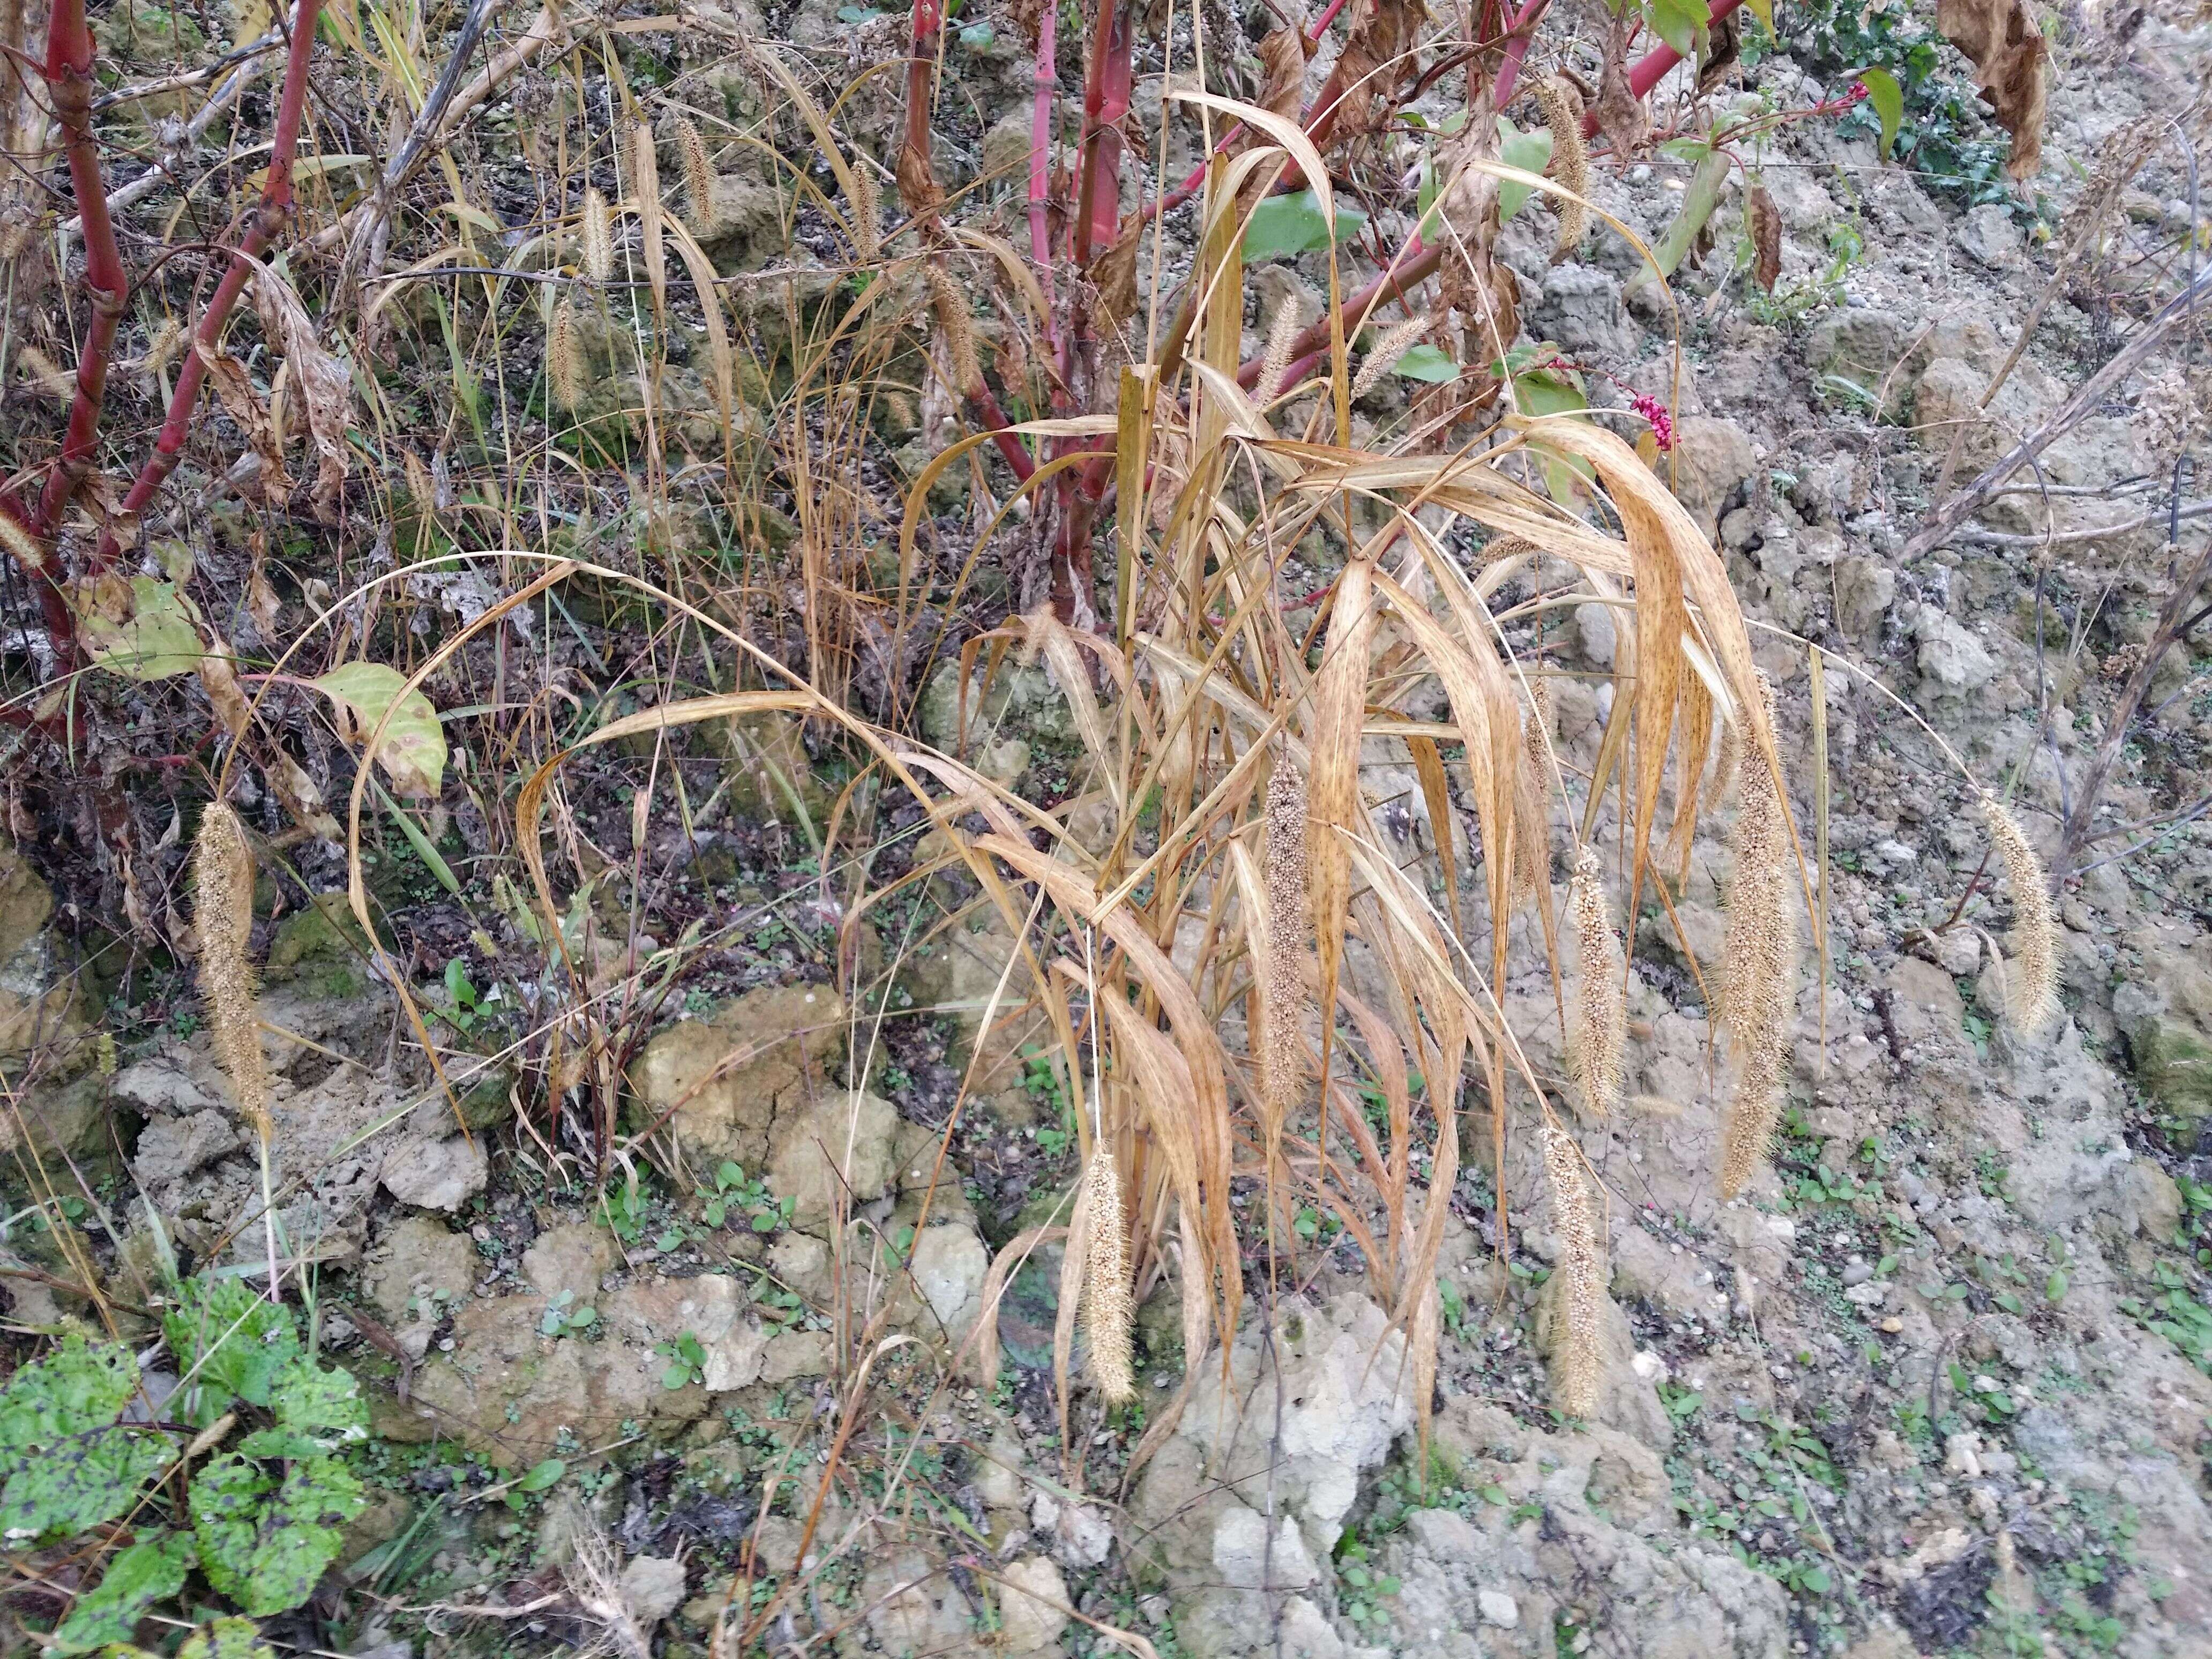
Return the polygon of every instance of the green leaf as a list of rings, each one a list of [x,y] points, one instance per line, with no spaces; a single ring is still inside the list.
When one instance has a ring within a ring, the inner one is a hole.
[[[1506,165],[1540,176],[1549,163],[1553,148],[1553,137],[1547,127],[1522,132],[1503,115],[1498,120],[1502,142],[1499,159]],[[1501,223],[1515,216],[1534,191],[1532,186],[1510,180],[1501,180],[1498,189],[1498,211]]]
[[[1869,68],[1861,71],[1856,78],[1865,88],[1880,122],[1879,155],[1886,161],[1889,158],[1901,124],[1904,106],[1901,85],[1891,72],[1879,68]]]
[[[181,1286],[178,1304],[164,1317],[164,1334],[185,1369],[186,1382],[210,1382],[254,1405],[270,1407],[273,1378],[300,1352],[297,1336],[289,1313],[265,1300],[239,1279],[194,1279]]]
[[[988,22],[981,22],[960,29],[957,39],[964,49],[979,52],[987,50],[996,41],[995,30]]]
[[[564,1460],[557,1457],[549,1457],[537,1463],[516,1482],[516,1489],[527,1492],[537,1492],[553,1486],[564,1476],[567,1466]]]
[[[262,1659],[274,1651],[259,1640],[258,1629],[250,1620],[230,1617],[215,1620],[193,1632],[179,1648],[176,1659]]]
[[[1245,234],[1243,257],[1249,262],[1326,250],[1330,246],[1329,233],[1316,193],[1310,190],[1265,199],[1254,210]],[[1367,216],[1357,209],[1346,207],[1337,210],[1334,240],[1340,243],[1357,234]]]
[[[143,575],[131,578],[129,614],[118,617],[104,605],[88,610],[81,621],[80,635],[92,659],[104,668],[138,681],[154,681],[194,672],[206,652],[191,603],[172,582]]]
[[[70,1613],[54,1631],[54,1646],[63,1652],[76,1653],[129,1640],[140,1620],[155,1603],[181,1590],[193,1557],[192,1540],[187,1534],[172,1533],[139,1541],[119,1553],[110,1563],[98,1586],[78,1598]]]
[[[1438,348],[1431,344],[1421,343],[1409,348],[1389,371],[1398,376],[1429,383],[1443,383],[1456,380],[1461,371],[1459,366]]]
[[[202,1568],[212,1585],[257,1617],[289,1610],[305,1601],[343,1543],[340,1528],[359,1513],[364,1501],[359,1482],[333,1459],[305,1457],[290,1464],[280,1484],[255,1462],[234,1452],[210,1461],[194,1479],[188,1496]]]
[[[0,1490],[0,1535],[10,1547],[42,1538],[70,1536],[112,1519],[130,1508],[140,1489],[175,1460],[177,1449],[165,1436],[147,1428],[116,1426],[68,1437],[24,1461]]]
[[[2062,1301],[2067,1292],[2069,1282],[2068,1275],[2063,1268],[2056,1268],[2051,1273],[2046,1280],[2045,1290],[2047,1300],[2054,1304]]]
[[[671,1364],[665,1368],[661,1379],[665,1390],[674,1391],[683,1389],[690,1380],[690,1370],[689,1366],[679,1362]]]
[[[310,683],[348,712],[364,742],[392,710],[375,757],[401,794],[423,798],[436,796],[447,756],[447,744],[435,709],[419,689],[400,695],[406,678],[387,665],[363,660],[341,665]]]
[[[139,1386],[138,1365],[130,1350],[118,1344],[89,1345],[81,1334],[71,1334],[50,1354],[18,1370],[0,1395],[0,1461],[50,1445],[64,1437],[112,1424]]]
[[[1699,37],[1707,32],[1711,14],[1703,0],[1644,0],[1643,11],[1648,25],[1667,45],[1686,58],[1694,55]]]

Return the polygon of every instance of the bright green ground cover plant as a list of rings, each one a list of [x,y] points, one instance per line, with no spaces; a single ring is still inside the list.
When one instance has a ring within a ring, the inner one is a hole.
[[[344,1444],[367,1436],[367,1410],[351,1375],[320,1366],[301,1345],[292,1316],[234,1279],[188,1280],[163,1325],[181,1382],[155,1407],[131,1350],[74,1334],[14,1376],[0,1395],[0,1547],[10,1554],[62,1545],[88,1554],[112,1547],[97,1579],[82,1590],[48,1639],[53,1651],[76,1654],[127,1641],[148,1612],[183,1591],[195,1571],[215,1594],[257,1618],[301,1605],[342,1547],[342,1529],[363,1507],[362,1486],[337,1456]],[[181,1509],[162,1477],[189,1455],[204,1458],[184,1481]],[[225,1644],[220,1632],[207,1639],[211,1655]]]

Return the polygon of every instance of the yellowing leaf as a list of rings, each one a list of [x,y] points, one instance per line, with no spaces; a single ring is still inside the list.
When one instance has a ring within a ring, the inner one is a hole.
[[[204,651],[191,606],[173,584],[152,576],[131,577],[127,591],[112,580],[98,585],[81,627],[81,637],[92,660],[110,671],[139,681],[153,681],[194,672]]]
[[[447,748],[435,709],[419,689],[400,696],[405,678],[388,665],[358,660],[331,671],[310,683],[331,699],[357,729],[355,739],[366,742],[391,713],[374,754],[400,793],[422,798],[437,795]]]
[[[1857,78],[1866,90],[1880,124],[1879,153],[1885,161],[1889,157],[1899,129],[1903,111],[1902,88],[1893,74],[1876,67],[1862,70]]]

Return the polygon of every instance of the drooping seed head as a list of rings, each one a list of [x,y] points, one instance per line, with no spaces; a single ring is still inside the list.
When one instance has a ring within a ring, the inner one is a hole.
[[[1539,83],[1534,94],[1553,140],[1552,175],[1560,187],[1586,198],[1589,187],[1588,155],[1582,134],[1583,107],[1578,92],[1562,76],[1553,76]],[[1589,211],[1583,201],[1555,197],[1549,199],[1558,216],[1559,231],[1552,259],[1555,264],[1571,256],[1579,246],[1589,229]]]
[[[1596,1412],[1604,1383],[1603,1331],[1607,1273],[1603,1231],[1579,1148],[1559,1125],[1548,1121],[1539,1130],[1554,1231],[1561,1243],[1561,1284],[1549,1357],[1553,1393],[1561,1412],[1586,1419]]]
[[[1622,1053],[1626,1026],[1623,956],[1606,911],[1601,860],[1595,849],[1586,846],[1578,857],[1569,896],[1570,913],[1577,933],[1578,981],[1574,1026],[1569,1038],[1569,1068],[1585,1109],[1595,1115],[1607,1115],[1620,1101],[1623,1079]]]
[[[1089,1224],[1085,1231],[1083,1305],[1091,1378],[1109,1402],[1121,1404],[1133,1397],[1133,1304],[1121,1180],[1112,1151],[1102,1143],[1096,1146],[1086,1174]]]
[[[2045,867],[2015,818],[1994,795],[1984,793],[1980,805],[2012,894],[2014,917],[2011,939],[2014,954],[2006,978],[2006,1018],[2024,1036],[2034,1036],[2045,1029],[2059,1012],[2056,952],[2056,928]]]
[[[249,948],[254,880],[252,854],[241,823],[229,806],[217,801],[204,811],[194,848],[195,922],[200,949],[201,991],[209,1008],[211,1042],[242,1114],[264,1146],[271,1137],[268,1078],[259,1035]]]

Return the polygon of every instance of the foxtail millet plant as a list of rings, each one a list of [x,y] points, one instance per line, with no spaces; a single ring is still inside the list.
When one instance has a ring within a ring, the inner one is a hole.
[[[1796,994],[1799,935],[1797,907],[1793,901],[1792,844],[1782,801],[1754,764],[1744,781],[1732,838],[1735,866],[1724,902],[1726,922],[1718,993],[1718,1024],[1730,1042],[1735,1071],[1725,1119],[1721,1189],[1723,1197],[1736,1197],[1756,1173],[1765,1157],[1778,1116]],[[1759,685],[1771,725],[1773,719],[1773,689],[1762,674]]]
[[[2041,1033],[2059,1012],[2057,985],[2056,929],[2045,868],[2015,818],[1995,795],[1984,792],[1979,803],[2013,896],[2014,920],[2012,933],[2013,961],[2005,966],[2006,1018],[2022,1036]]]

